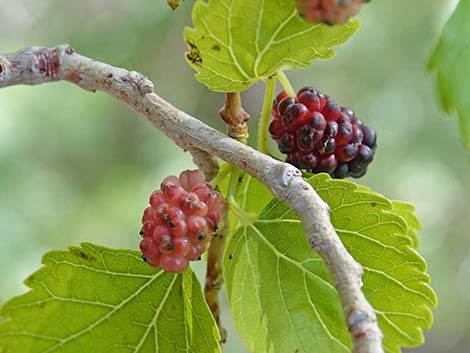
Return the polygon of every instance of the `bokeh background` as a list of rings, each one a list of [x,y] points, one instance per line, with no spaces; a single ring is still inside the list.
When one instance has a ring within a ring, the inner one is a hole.
[[[422,223],[422,253],[428,261],[433,287],[438,293],[440,304],[435,311],[435,326],[427,333],[427,344],[412,352],[459,353],[470,352],[470,172],[469,153],[461,144],[456,121],[445,116],[437,103],[432,77],[425,70],[428,57],[446,20],[455,6],[456,0],[372,1],[361,14],[362,28],[347,44],[339,48],[337,57],[327,61],[316,61],[310,69],[288,74],[295,86],[314,85],[336,98],[339,103],[350,106],[368,123],[378,130],[380,147],[369,173],[360,182],[389,197],[414,203]],[[162,134],[121,104],[102,94],[87,93],[66,82],[34,87],[13,87],[0,90],[0,302],[25,291],[22,280],[39,267],[42,254],[50,249],[63,249],[70,245],[86,241],[113,247],[137,248],[140,216],[149,194],[164,176],[192,166],[190,156],[176,147]],[[80,1],[48,0],[0,0],[0,52],[7,52],[31,45],[51,46],[67,41],[81,53],[109,63],[146,73],[155,83],[158,93],[179,107],[218,129],[225,129],[216,113],[223,103],[223,95],[210,92],[193,79],[193,72],[184,61],[185,44],[182,38],[182,28],[190,23],[191,0],[174,14],[167,8],[164,0],[84,0]],[[255,140],[256,123],[261,107],[264,86],[260,83],[244,94],[244,103],[251,116],[252,139]],[[237,335],[232,331],[225,352],[247,352]],[[227,326],[232,327],[227,316]]]

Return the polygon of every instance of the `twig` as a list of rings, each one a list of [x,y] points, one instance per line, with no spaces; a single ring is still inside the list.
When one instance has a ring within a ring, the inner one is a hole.
[[[218,235],[211,240],[210,246],[208,251],[206,279],[204,291],[205,298],[218,326],[221,337],[221,343],[225,343],[227,339],[227,331],[222,325],[220,315],[220,301],[219,303],[220,292],[224,284],[223,267],[223,258],[225,247],[225,239],[228,232],[228,217],[224,217],[224,227]]]
[[[225,234],[228,234],[228,224],[226,221],[222,236],[218,239],[213,240],[208,250],[208,259],[206,276],[205,297],[219,328],[222,343],[226,342],[227,336],[227,331],[222,327],[220,316],[220,310],[219,295],[224,282],[223,265],[223,258],[225,247]],[[226,93],[226,102],[223,107],[219,110],[219,115],[227,125],[227,135],[243,143],[247,141],[248,137],[248,121],[250,117],[243,107],[241,101],[241,97],[239,92]],[[229,195],[233,195],[236,191],[240,174],[238,168],[231,168],[231,180],[228,191]],[[237,180],[233,181],[234,177]]]
[[[70,46],[62,45],[51,49],[34,47],[21,50],[11,54],[0,56],[0,88],[17,84],[37,84],[61,80],[69,81],[89,91],[101,90],[116,98],[144,116],[147,120],[160,129],[178,145],[185,149],[197,149],[231,163],[261,181],[270,189],[274,196],[283,201],[298,215],[303,223],[306,235],[312,247],[323,259],[330,273],[342,304],[344,316],[351,334],[354,353],[382,353],[382,334],[378,326],[376,316],[361,290],[362,268],[344,248],[330,221],[328,207],[309,184],[303,179],[299,170],[290,165],[273,159],[219,132],[171,105],[153,92],[153,84],[141,74],[114,67],[76,54]]]

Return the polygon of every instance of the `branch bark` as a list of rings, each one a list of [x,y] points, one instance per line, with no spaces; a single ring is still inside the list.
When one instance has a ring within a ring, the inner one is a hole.
[[[223,261],[225,246],[225,237],[229,232],[228,217],[225,217],[225,226],[222,230],[219,237],[212,240],[208,251],[206,277],[204,292],[206,301],[218,326],[221,337],[221,343],[225,343],[227,339],[227,330],[222,326],[221,317],[221,312],[219,299],[221,290],[224,284]],[[245,143],[248,138],[248,122],[250,118],[249,114],[243,109],[241,102],[241,96],[239,92],[230,92],[226,94],[226,101],[223,107],[219,111],[219,116],[223,119],[227,126],[227,135],[232,138],[240,142]]]
[[[300,218],[303,223],[306,235],[313,249],[323,258],[332,277],[343,308],[343,313],[352,338],[354,353],[382,353],[382,334],[378,326],[376,315],[361,290],[363,269],[347,251],[335,231],[330,221],[328,207],[309,184],[304,181],[299,170],[288,164],[276,160],[223,134],[173,106],[153,92],[153,84],[144,76],[136,72],[114,67],[77,54],[69,45],[61,45],[54,48],[30,47],[11,54],[0,55],[0,88],[20,84],[32,85],[62,80],[73,83],[88,91],[94,92],[98,90],[111,95],[145,117],[148,121],[161,130],[181,148],[198,153],[206,161],[215,156],[238,167],[264,183],[271,191],[275,197],[285,202]]]

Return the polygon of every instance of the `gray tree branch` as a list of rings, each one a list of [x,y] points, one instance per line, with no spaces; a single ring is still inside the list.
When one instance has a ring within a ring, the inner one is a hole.
[[[342,305],[345,319],[351,334],[354,353],[382,353],[382,334],[378,326],[376,315],[361,290],[363,269],[347,251],[335,231],[330,221],[328,207],[309,184],[303,179],[299,170],[292,166],[274,159],[221,133],[173,106],[154,93],[153,84],[144,76],[136,72],[114,67],[77,54],[69,45],[61,45],[54,48],[30,47],[11,54],[0,55],[0,88],[20,84],[33,85],[62,80],[73,83],[88,91],[102,91],[114,97],[145,117],[148,121],[161,130],[180,147],[193,153],[196,162],[202,166],[206,173],[215,173],[217,166],[213,159],[214,156],[234,165],[263,182],[271,191],[275,197],[285,202],[300,218],[303,223],[306,235],[313,249],[323,258],[332,277]]]

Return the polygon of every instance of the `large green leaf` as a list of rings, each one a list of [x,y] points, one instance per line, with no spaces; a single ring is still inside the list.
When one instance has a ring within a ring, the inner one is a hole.
[[[337,295],[323,262],[310,248],[299,220],[283,203],[274,200],[266,206],[257,220],[252,225],[243,225],[230,240],[225,254],[226,280],[230,303],[237,327],[249,350],[257,353],[312,352],[349,352],[351,344]],[[331,179],[324,173],[313,177],[308,180],[331,208],[331,220],[347,249],[364,268],[364,292],[376,311],[380,325],[385,335],[384,348],[386,352],[400,352],[400,346],[411,347],[423,344],[422,328],[428,329],[432,323],[432,314],[430,308],[436,306],[436,296],[430,287],[425,262],[413,248],[414,244],[404,217],[395,212],[398,205],[364,187],[351,182]],[[252,210],[261,204],[250,198],[245,198]]]
[[[141,260],[140,254],[134,251],[109,249],[83,243],[81,247],[72,247],[67,251],[54,251],[43,256],[44,267],[29,277],[25,283],[33,290],[23,295],[12,299],[1,308],[0,315],[7,320],[0,325],[0,353],[49,353],[53,352],[68,353],[86,352],[105,353],[171,353],[180,352],[211,353],[220,352],[218,330],[203,297],[199,283],[195,275],[189,270],[180,275],[153,269]]]
[[[459,118],[461,131],[465,145],[470,148],[470,41],[470,0],[460,0],[458,6],[446,25],[444,29],[438,44],[429,62],[429,69],[436,72],[437,85],[440,96],[441,102],[446,112],[451,113],[456,112]]]
[[[359,26],[359,22],[353,21],[341,26],[329,26],[322,24],[312,25],[303,20],[298,13],[295,0],[210,0],[206,3],[202,0],[197,0],[193,10],[193,19],[194,29],[186,28],[185,37],[190,49],[186,56],[189,64],[197,71],[196,78],[214,91],[227,92],[243,91],[259,80],[269,76],[279,69],[293,69],[309,66],[313,58],[325,59],[334,55],[331,47],[345,42]]]

